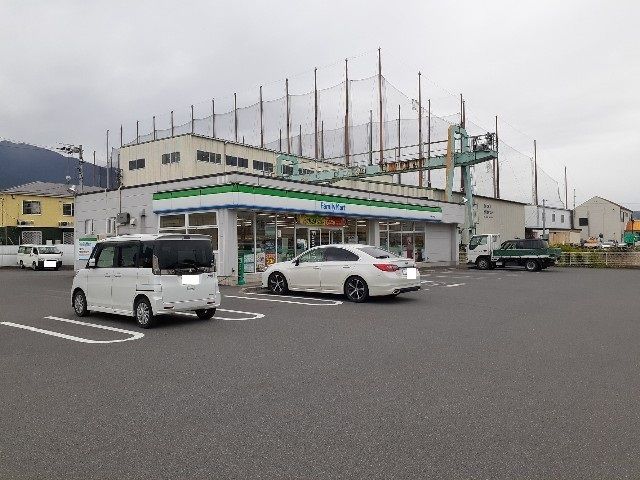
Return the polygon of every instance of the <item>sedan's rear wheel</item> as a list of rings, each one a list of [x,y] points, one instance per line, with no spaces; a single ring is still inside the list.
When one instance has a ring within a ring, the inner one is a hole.
[[[368,298],[369,294],[368,287],[365,281],[361,277],[353,276],[349,277],[345,283],[344,289],[344,293],[348,300],[354,302],[358,303],[363,302]]]
[[[282,295],[288,292],[288,285],[286,279],[282,273],[278,272],[273,272],[268,279],[268,287],[271,292],[278,295]]]

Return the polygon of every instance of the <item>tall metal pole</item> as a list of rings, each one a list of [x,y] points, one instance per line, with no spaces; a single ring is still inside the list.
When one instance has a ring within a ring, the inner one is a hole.
[[[534,195],[534,199],[535,205],[538,205],[538,178],[537,157],[537,143],[535,139],[534,142]]]
[[[212,99],[212,137],[214,138],[216,137],[215,130],[215,101],[216,100]]]
[[[136,121],[136,144],[139,144],[139,121]]]
[[[123,126],[121,123],[120,130],[120,142],[121,148],[123,145]]]
[[[428,99],[428,123],[427,128],[428,126],[427,139],[427,159],[429,164],[431,153],[431,99]],[[427,186],[429,189],[432,188],[431,175],[431,171],[430,168],[427,172]]]
[[[314,68],[314,158],[317,159],[318,157],[318,102],[317,79],[317,68]]]
[[[496,195],[495,195],[497,199],[500,199],[500,176],[499,153],[499,144],[498,121],[498,117],[496,114],[495,119],[495,128],[496,150],[497,154],[498,152],[497,158],[493,161],[495,161],[495,172]]]
[[[234,93],[234,139],[236,143],[238,140],[238,129],[237,108],[237,96],[235,92]]]
[[[460,124],[463,128],[465,127],[464,108],[464,103],[463,96],[464,95],[460,94]],[[463,169],[464,168],[460,167],[460,192],[463,193],[465,192]]]
[[[264,87],[260,86],[259,97],[259,108],[260,136],[260,147],[264,149],[264,138],[263,117],[263,94],[262,90],[263,88]]]
[[[107,153],[106,164],[107,168],[106,177],[106,189],[108,190],[109,186],[110,176],[110,163],[109,158],[110,160],[109,151],[109,130],[107,130],[106,133],[106,149]]]
[[[325,156],[324,143],[324,122],[322,119],[321,124],[321,157],[323,160]]]
[[[194,134],[195,132],[195,126],[194,111],[194,107],[195,106],[191,105],[191,133]]]
[[[349,163],[349,90],[348,67],[348,59],[345,59],[345,112],[344,135],[344,143],[345,163],[348,167]]]
[[[83,171],[84,164],[83,153],[83,146],[79,144],[79,163],[78,167],[80,192],[83,193],[84,188]]]
[[[156,140],[156,119],[155,114],[152,119],[153,135],[153,140]]]
[[[279,151],[282,152],[282,130],[280,127],[279,132]]]
[[[171,128],[171,137],[175,136],[174,135],[174,113],[172,110],[170,114]]]
[[[373,115],[372,110],[370,110],[369,131],[369,155],[368,164],[371,165],[373,164],[373,136],[372,138],[373,132],[373,127],[372,123],[373,119]]]
[[[302,127],[300,123],[299,128],[299,156],[302,156]]]
[[[93,154],[93,179],[92,186],[95,186],[96,184],[96,152],[94,149]]]
[[[398,107],[397,134],[398,147],[397,152],[398,157],[397,158],[398,161],[402,160],[401,159],[401,107],[399,103]],[[401,175],[399,172],[397,178],[398,184],[401,184]]]
[[[544,199],[542,200],[543,206],[542,218],[543,222],[543,231],[542,234],[544,239],[546,228],[546,199]]]
[[[567,176],[567,169],[565,164],[564,171],[565,189],[565,209],[568,209],[568,195]]]
[[[285,81],[286,108],[286,125],[287,147],[287,153],[289,154],[291,153],[290,130],[290,115],[289,102],[289,98],[288,77]]]
[[[422,130],[422,114],[421,91],[421,73],[419,70],[418,75],[418,139],[418,156],[421,169],[420,169],[418,173],[418,177],[419,187],[423,187],[423,172],[422,168],[424,164],[423,153]]]
[[[378,52],[378,83],[379,105],[379,146],[380,150],[379,155],[379,164],[382,165],[383,163],[383,152],[384,148],[383,141],[383,111],[382,88],[382,80],[381,57],[381,50],[379,47]]]

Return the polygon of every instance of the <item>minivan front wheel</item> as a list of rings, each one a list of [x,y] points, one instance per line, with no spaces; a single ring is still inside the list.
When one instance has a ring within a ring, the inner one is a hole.
[[[79,317],[82,317],[88,314],[86,297],[82,290],[79,289],[74,292],[73,299],[73,306],[75,314]]]
[[[208,309],[204,309],[196,310],[195,312],[199,319],[207,320],[212,319],[215,314],[216,310],[215,308],[212,308]]]
[[[136,302],[134,310],[134,314],[136,321],[140,327],[144,328],[148,328],[152,327],[154,323],[154,319],[150,303],[146,298],[141,298]]]

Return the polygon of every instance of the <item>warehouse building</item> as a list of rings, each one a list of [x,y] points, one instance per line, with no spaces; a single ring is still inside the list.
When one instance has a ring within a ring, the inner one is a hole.
[[[99,237],[117,234],[169,232],[210,234],[220,277],[232,283],[237,276],[239,259],[248,274],[258,274],[272,263],[287,260],[313,246],[334,243],[363,243],[377,245],[418,262],[458,263],[459,227],[464,223],[464,205],[430,198],[426,189],[377,181],[343,180],[330,185],[313,184],[286,178],[292,172],[284,170],[284,176],[276,176],[278,152],[193,134],[183,135],[121,147],[118,160],[122,168],[122,186],[119,190],[79,195],[76,199],[76,234],[78,238],[94,235]],[[337,168],[332,164],[301,157],[300,168],[309,172]]]
[[[632,219],[632,210],[611,201],[598,196],[595,196],[576,207],[574,213],[577,225],[581,232],[581,240],[587,240],[590,238],[600,238],[603,240],[615,240],[619,242],[623,241],[624,232],[627,222]]]

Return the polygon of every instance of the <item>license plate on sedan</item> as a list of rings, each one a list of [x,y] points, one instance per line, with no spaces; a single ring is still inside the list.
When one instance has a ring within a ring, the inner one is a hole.
[[[404,275],[409,279],[413,280],[417,279],[417,269],[412,267],[410,268],[403,268],[402,271],[403,275]]]

